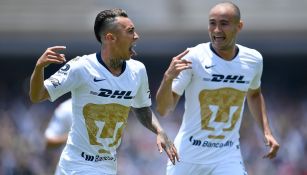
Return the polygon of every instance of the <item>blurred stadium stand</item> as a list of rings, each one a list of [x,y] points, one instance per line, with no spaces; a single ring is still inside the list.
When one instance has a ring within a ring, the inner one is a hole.
[[[78,52],[83,51],[95,50],[97,44],[94,39],[93,30],[93,25],[96,14],[103,9],[118,7],[125,9],[134,21],[137,31],[141,36],[138,49],[147,54],[166,52],[172,53],[195,43],[206,41],[208,40],[207,29],[208,10],[218,1],[211,1],[195,0],[191,1],[183,0],[170,0],[166,1],[162,0],[149,1],[133,0],[126,1],[110,0],[34,0],[0,0],[0,52],[3,54],[32,54],[34,51],[40,53],[45,47],[58,43],[71,45],[70,53]],[[307,44],[307,15],[306,10],[307,4],[307,0],[297,0],[293,1],[283,0],[274,0],[270,1],[262,0],[250,1],[234,1],[241,8],[242,14],[242,19],[246,22],[240,38],[241,43],[251,44],[268,53],[279,54],[301,52],[307,53],[307,49],[303,49]],[[160,47],[165,48],[170,48],[161,51]],[[13,51],[18,49],[18,53]]]

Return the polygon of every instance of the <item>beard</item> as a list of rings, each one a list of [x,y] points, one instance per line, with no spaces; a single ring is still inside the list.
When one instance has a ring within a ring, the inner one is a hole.
[[[110,59],[110,65],[109,66],[114,69],[117,69],[122,67],[123,63],[125,60],[129,60],[130,58],[131,57],[127,58],[114,58]]]

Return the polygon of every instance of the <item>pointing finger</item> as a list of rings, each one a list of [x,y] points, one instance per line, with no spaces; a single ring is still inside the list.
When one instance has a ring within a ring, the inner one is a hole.
[[[67,49],[66,48],[66,46],[54,46],[49,48],[50,50],[55,52],[63,50]]]
[[[185,50],[185,51],[176,56],[175,58],[180,60],[180,59],[186,55],[189,51],[190,50]]]

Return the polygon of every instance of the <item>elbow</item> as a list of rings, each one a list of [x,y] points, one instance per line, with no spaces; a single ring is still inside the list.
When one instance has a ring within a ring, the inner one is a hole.
[[[175,108],[175,106],[173,105],[164,103],[162,104],[157,103],[156,110],[158,114],[162,117],[166,117],[168,114],[173,112]]]
[[[35,98],[30,95],[30,101],[33,103],[39,103],[41,101],[37,98]]]
[[[38,103],[42,101],[42,99],[37,96],[33,95],[30,91],[29,95],[30,101],[33,103]]]
[[[49,97],[49,95],[45,89],[42,90],[42,91],[31,89],[30,88],[29,95],[30,101],[33,103],[38,103],[48,99]]]
[[[157,113],[162,117],[165,117],[167,115],[168,111],[164,108],[158,106],[156,109]]]

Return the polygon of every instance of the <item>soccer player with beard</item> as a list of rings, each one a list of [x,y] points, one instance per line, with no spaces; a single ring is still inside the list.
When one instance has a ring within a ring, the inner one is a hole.
[[[151,103],[147,74],[145,67],[141,62],[131,59],[135,53],[133,48],[139,36],[135,31],[134,25],[124,10],[118,9],[112,9],[100,12],[97,16],[95,22],[94,29],[97,40],[101,43],[101,51],[93,54],[81,56],[71,60],[49,78],[44,81],[44,68],[50,64],[54,63],[58,64],[66,62],[65,56],[58,51],[64,50],[65,46],[56,46],[48,48],[38,60],[31,77],[30,84],[30,98],[32,102],[39,102],[48,99],[53,101],[67,92],[71,92],[72,98],[72,108],[73,114],[71,130],[69,133],[67,143],[61,155],[59,163],[60,170],[62,174],[84,174],[91,175],[116,174],[117,168],[117,162],[116,151],[120,143],[123,130],[126,124],[129,111],[132,110],[142,124],[153,132],[157,134],[157,145],[160,152],[164,149],[172,162],[175,164],[176,159],[178,160],[176,149],[163,130],[158,121],[150,109]]]

